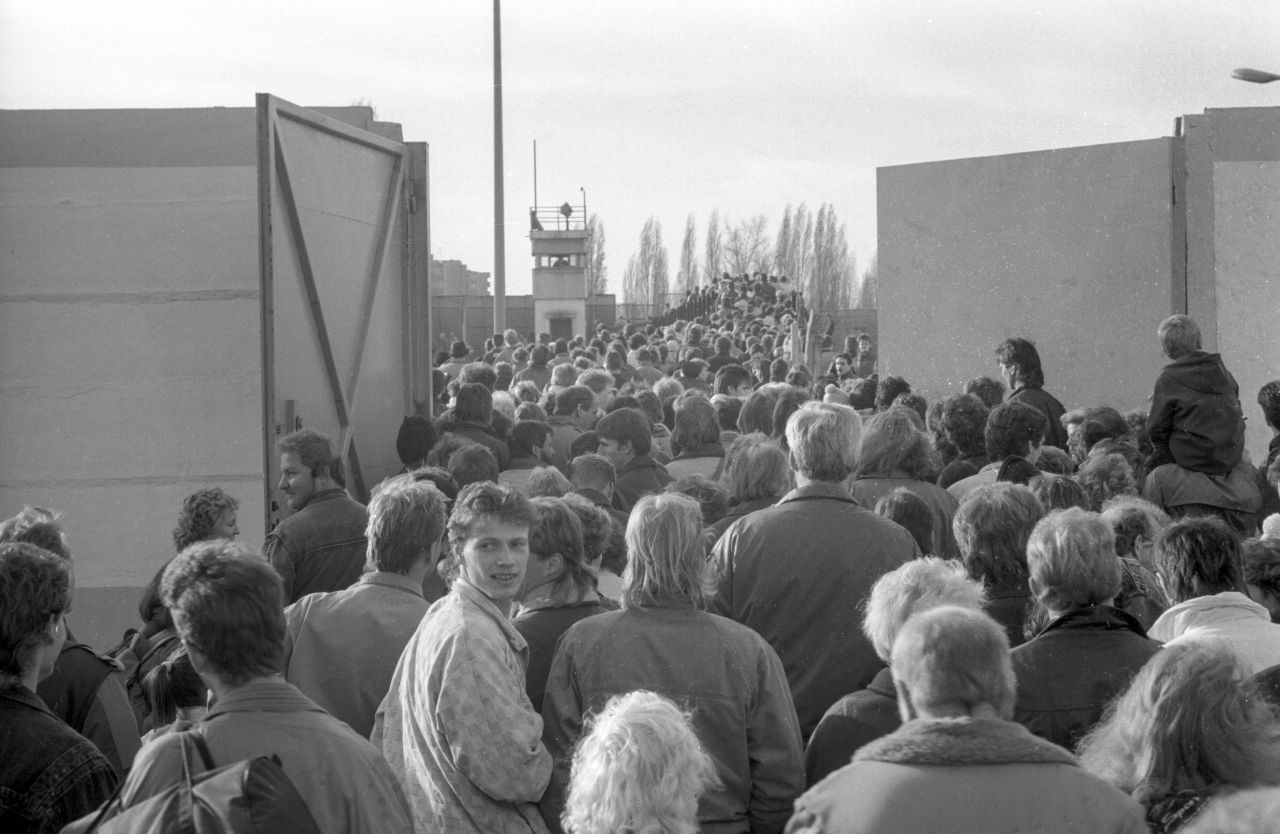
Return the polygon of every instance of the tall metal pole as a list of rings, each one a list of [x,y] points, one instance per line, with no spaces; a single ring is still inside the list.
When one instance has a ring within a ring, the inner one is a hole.
[[[504,183],[502,102],[500,0],[494,0],[493,7],[494,96],[494,278],[493,287],[494,309],[494,333],[502,333],[506,328],[505,267]]]

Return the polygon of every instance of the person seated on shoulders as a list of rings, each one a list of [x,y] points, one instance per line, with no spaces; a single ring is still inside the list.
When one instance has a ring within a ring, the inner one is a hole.
[[[1175,314],[1161,322],[1158,333],[1162,348],[1171,363],[1165,366],[1155,384],[1147,425],[1153,449],[1148,469],[1173,462],[1182,468],[1211,475],[1226,475],[1240,462],[1243,453],[1245,425],[1236,380],[1225,367],[1221,355],[1202,351],[1200,329],[1188,315]]]

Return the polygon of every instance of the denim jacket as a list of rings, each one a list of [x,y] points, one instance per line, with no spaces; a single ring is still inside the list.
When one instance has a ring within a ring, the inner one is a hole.
[[[93,811],[111,796],[118,782],[111,765],[92,743],[72,730],[50,712],[36,694],[20,684],[0,684],[0,789],[0,831],[57,832],[66,824]]]
[[[368,515],[365,506],[351,499],[341,488],[317,491],[304,508],[280,522],[267,537],[263,550],[264,556],[278,572],[283,580],[285,604],[290,604],[310,593],[338,591],[347,588],[359,578],[363,570],[367,546],[365,536]]]

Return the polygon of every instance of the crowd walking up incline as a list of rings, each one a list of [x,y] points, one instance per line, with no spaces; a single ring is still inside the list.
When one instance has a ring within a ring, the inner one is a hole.
[[[930,403],[899,376],[880,374],[872,337],[855,332],[808,368],[791,337],[805,303],[783,278],[726,275],[664,315],[565,339],[506,331],[476,351],[459,339],[435,361],[435,399],[402,423],[395,447],[405,468],[359,497],[345,489],[344,461],[325,434],[305,428],[278,439],[279,489],[287,509],[260,549],[238,541],[240,502],[215,484],[175,500],[174,548],[139,600],[136,626],[102,653],[72,638],[75,558],[93,549],[89,532],[51,508],[13,507],[0,539],[0,831],[165,831],[181,798],[225,772],[272,772],[278,789],[264,794],[250,778],[200,801],[275,815],[272,830],[340,832],[805,832],[1248,832],[1273,830],[1280,786],[1280,379],[1261,387],[1256,402],[1273,437],[1264,460],[1248,456],[1238,386],[1219,355],[1203,351],[1195,321],[1177,314],[1151,326],[1170,362],[1153,383],[1150,409],[1125,415],[1104,403],[1063,403],[1049,391],[1037,345],[1012,337],[972,360],[975,376]],[[139,530],[138,552],[166,547],[168,532]]]

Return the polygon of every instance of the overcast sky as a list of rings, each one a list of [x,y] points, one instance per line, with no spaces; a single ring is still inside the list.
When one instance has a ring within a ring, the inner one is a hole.
[[[714,207],[731,220],[764,213],[775,228],[786,204],[835,205],[861,268],[876,247],[875,170],[880,166],[1170,136],[1176,116],[1209,108],[1280,105],[1280,83],[1263,86],[1232,80],[1229,70],[1246,65],[1280,72],[1280,2],[1273,0],[1082,1],[972,0],[965,2],[778,2],[507,0],[503,12],[507,284],[511,293],[529,292],[528,207],[533,203],[532,141],[538,142],[539,203],[586,200],[605,225],[610,284],[615,290],[647,216],[660,218],[674,273],[687,215],[695,213],[700,236]],[[47,3],[0,0],[0,109],[253,106],[255,92],[268,92],[305,106],[372,102],[380,119],[402,123],[406,139],[430,143],[433,253],[488,272],[492,267],[492,16],[489,2],[242,2]]]

